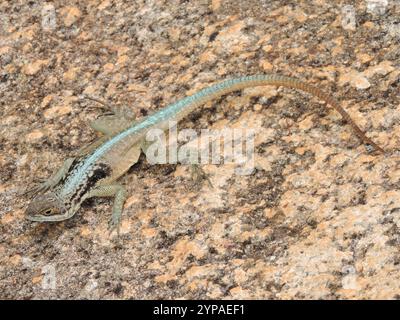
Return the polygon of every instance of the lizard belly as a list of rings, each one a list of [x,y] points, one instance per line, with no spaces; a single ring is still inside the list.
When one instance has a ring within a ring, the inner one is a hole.
[[[99,185],[105,185],[110,183],[116,180],[124,174],[131,166],[137,162],[140,156],[141,150],[141,143],[137,143],[132,146],[128,147],[127,149],[123,148],[119,148],[118,150],[111,152],[104,157],[100,160],[102,163],[106,163],[112,170],[110,175],[99,181]]]

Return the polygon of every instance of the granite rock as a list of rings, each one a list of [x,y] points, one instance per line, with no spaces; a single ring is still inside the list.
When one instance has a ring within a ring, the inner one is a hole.
[[[69,2],[58,0],[51,3],[11,1],[1,2],[0,47],[0,298],[11,299],[110,299],[121,298],[150,299],[206,298],[262,299],[399,299],[400,275],[400,183],[399,140],[400,34],[398,30],[400,7],[397,1],[389,1],[384,14],[366,7],[365,1],[357,1],[345,10],[336,1],[318,0],[314,6],[305,1],[152,1],[95,0]],[[213,186],[193,183],[188,166],[181,165],[150,165],[144,158],[121,179],[129,194],[124,211],[120,239],[106,231],[112,203],[106,199],[91,200],[70,220],[59,223],[40,224],[27,221],[23,213],[30,199],[20,194],[38,178],[50,175],[69,154],[96,138],[87,123],[102,112],[95,103],[81,98],[84,93],[102,99],[118,108],[127,108],[139,118],[219,80],[264,72],[272,72],[298,77],[331,93],[371,138],[388,151],[387,155],[369,155],[349,126],[345,125],[336,112],[308,95],[289,89],[261,88],[231,94],[206,105],[182,122],[179,127],[195,129],[234,127],[255,129],[255,169],[251,175],[239,176],[231,164],[202,166]],[[344,13],[356,17],[355,24],[343,19]]]

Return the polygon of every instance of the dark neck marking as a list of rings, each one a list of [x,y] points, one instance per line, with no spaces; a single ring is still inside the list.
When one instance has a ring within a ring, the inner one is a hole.
[[[112,172],[112,168],[108,164],[102,163],[98,163],[93,166],[93,169],[85,173],[76,189],[70,198],[71,203],[79,203],[86,193],[87,193],[101,180],[110,176]],[[75,171],[78,170],[80,165],[76,165]],[[72,175],[75,172],[71,171]],[[81,165],[83,162],[78,163]]]

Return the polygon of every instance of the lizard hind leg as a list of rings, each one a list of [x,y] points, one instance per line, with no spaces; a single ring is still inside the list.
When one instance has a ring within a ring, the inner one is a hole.
[[[200,165],[196,164],[192,164],[190,165],[191,173],[191,177],[195,184],[199,184],[205,180],[210,188],[214,188],[212,184],[209,176],[203,169]]]

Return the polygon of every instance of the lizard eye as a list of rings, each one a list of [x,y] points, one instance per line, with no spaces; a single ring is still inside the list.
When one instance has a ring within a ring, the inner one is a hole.
[[[50,209],[46,209],[42,214],[47,215],[51,215],[53,213],[53,209],[49,208]]]

